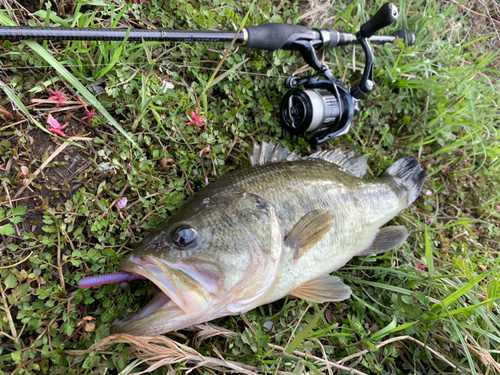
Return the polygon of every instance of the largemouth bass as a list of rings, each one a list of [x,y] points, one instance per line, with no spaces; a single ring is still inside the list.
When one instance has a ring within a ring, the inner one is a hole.
[[[148,278],[161,290],[140,313],[114,324],[112,333],[127,333],[136,335],[161,334],[224,316],[238,314],[289,295],[315,302],[340,301],[349,298],[352,290],[337,277],[329,274],[345,265],[353,257],[385,252],[401,245],[409,234],[404,226],[380,228],[412,203],[419,195],[427,174],[413,157],[396,161],[379,179],[361,179],[366,171],[366,160],[349,152],[334,151],[317,153],[307,157],[300,157],[283,148],[264,143],[253,147],[252,166],[233,172],[208,185],[196,194],[159,229],[149,235],[139,247],[122,260],[120,267],[123,272],[133,274],[135,278]]]

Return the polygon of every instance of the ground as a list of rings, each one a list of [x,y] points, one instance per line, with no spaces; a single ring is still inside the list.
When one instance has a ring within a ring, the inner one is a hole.
[[[318,305],[295,299],[282,300],[238,316],[151,340],[108,336],[111,323],[139,310],[151,296],[150,285],[135,280],[126,291],[111,285],[84,290],[77,287],[80,277],[115,272],[120,259],[198,190],[230,171],[246,166],[253,141],[271,140],[305,155],[316,151],[304,138],[284,134],[276,114],[284,92],[284,78],[298,71],[309,74],[298,54],[283,50],[271,53],[234,47],[217,73],[231,72],[210,87],[210,77],[227,50],[228,45],[88,42],[38,42],[47,55],[28,42],[0,42],[0,351],[0,371],[15,374],[51,373],[82,374],[143,370],[156,361],[140,364],[135,357],[163,359],[155,373],[166,373],[203,363],[204,371],[221,371],[223,367],[237,372],[288,373],[347,370],[356,373],[500,373],[498,350],[500,339],[498,261],[500,198],[497,191],[499,166],[498,104],[500,100],[498,83],[500,6],[497,2],[461,2],[433,0],[399,4],[400,18],[386,33],[405,27],[415,31],[418,43],[410,49],[398,44],[375,47],[375,90],[365,99],[349,133],[322,148],[348,147],[368,156],[369,178],[379,176],[393,161],[408,155],[416,156],[430,174],[419,200],[393,222],[409,227],[410,238],[402,248],[388,254],[351,262],[337,274],[353,289],[353,297],[343,303]],[[257,1],[255,5],[220,1],[149,1],[109,3],[5,1],[1,9],[17,9],[0,15],[20,25],[78,26],[235,30],[249,11],[248,24],[284,22],[354,31],[384,2],[285,2]],[[343,82],[355,83],[363,66],[360,48],[346,47],[321,55]],[[75,137],[71,146],[47,131],[49,113],[61,124],[65,135]],[[52,98],[55,91],[67,96],[63,104]],[[127,197],[127,204],[120,209],[117,201]],[[165,91],[165,81],[175,86]],[[96,117],[85,119],[93,109]]]

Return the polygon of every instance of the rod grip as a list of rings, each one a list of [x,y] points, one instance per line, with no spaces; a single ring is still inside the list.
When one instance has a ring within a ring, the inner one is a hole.
[[[315,40],[320,40],[319,32],[308,28],[304,26],[279,23],[271,23],[273,24],[268,24],[246,27],[245,29],[248,34],[248,39],[243,45],[246,47],[262,49],[263,50],[273,51],[281,49],[288,50],[295,50],[294,42],[300,40],[310,41]]]

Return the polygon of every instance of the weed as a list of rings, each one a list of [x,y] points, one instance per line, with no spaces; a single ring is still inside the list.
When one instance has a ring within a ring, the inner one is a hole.
[[[253,310],[241,316],[221,318],[208,325],[154,339],[108,338],[111,323],[139,310],[150,298],[149,285],[134,280],[126,291],[111,285],[79,290],[78,282],[83,276],[114,272],[121,257],[136,246],[146,233],[157,227],[193,193],[226,173],[248,164],[246,156],[254,140],[270,139],[304,154],[313,152],[306,139],[284,134],[276,116],[285,89],[283,79],[306,65],[297,53],[286,51],[267,52],[234,47],[221,44],[136,42],[0,42],[0,141],[0,373],[100,374],[151,369],[160,374],[202,364],[209,371],[284,373],[349,371],[355,373],[499,373],[499,212],[500,197],[497,190],[499,161],[497,44],[498,10],[492,5],[468,9],[465,3],[417,0],[400,6],[400,18],[383,33],[407,27],[417,34],[417,43],[408,49],[400,43],[375,47],[375,90],[363,101],[350,133],[323,147],[348,146],[368,156],[374,177],[403,155],[415,154],[430,173],[422,196],[395,221],[411,230],[409,241],[396,252],[352,261],[339,272],[354,291],[349,301],[319,305],[288,298]],[[82,2],[53,4],[46,2],[29,17],[13,2],[5,2],[6,11],[0,13],[0,23],[73,27],[151,27],[173,29],[236,30],[248,13],[247,26],[273,22],[301,23],[353,32],[383,3],[362,1],[327,5],[261,1],[251,3],[216,0],[151,1],[143,2]],[[352,47],[327,51],[323,57],[339,78],[354,84],[363,68],[359,49]],[[46,128],[48,114],[64,125],[69,141],[55,138]],[[72,105],[48,99],[60,91],[75,99]],[[213,69],[224,59],[216,76]]]

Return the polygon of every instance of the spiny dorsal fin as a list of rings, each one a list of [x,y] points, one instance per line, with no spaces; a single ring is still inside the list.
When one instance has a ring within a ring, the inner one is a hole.
[[[298,160],[302,158],[293,152],[291,152],[286,148],[282,147],[278,145],[274,145],[263,141],[260,145],[254,142],[253,149],[253,154],[249,156],[250,161],[252,166],[261,165],[272,162],[289,161]]]
[[[327,274],[315,279],[309,281],[292,290],[289,295],[304,299],[311,302],[321,303],[329,301],[341,301],[350,297],[351,293],[351,289],[341,281],[340,277],[332,276]]]
[[[364,156],[357,154],[353,151],[342,150],[340,149],[336,149],[332,151],[319,151],[309,156],[309,158],[315,158],[325,160],[329,162],[333,163],[339,166],[343,171],[352,175],[356,177],[361,178],[366,174],[367,166],[366,160]]]
[[[337,165],[345,172],[359,178],[363,177],[366,173],[367,166],[365,157],[352,151],[336,149],[332,151],[319,151],[305,158],[320,159],[330,162]],[[292,152],[291,152],[286,148],[263,141],[261,144],[254,143],[253,148],[253,154],[248,156],[252,166],[275,162],[299,160],[304,158]]]
[[[320,241],[323,237],[331,228],[333,215],[332,211],[313,210],[305,215],[298,221],[284,240],[285,244],[289,246],[295,250],[294,259],[299,258],[309,251],[316,243]]]
[[[373,241],[369,247],[356,256],[366,256],[377,253],[377,254],[381,254],[391,250],[395,249],[401,245],[405,242],[408,236],[408,232],[405,226],[389,226],[379,230]]]

